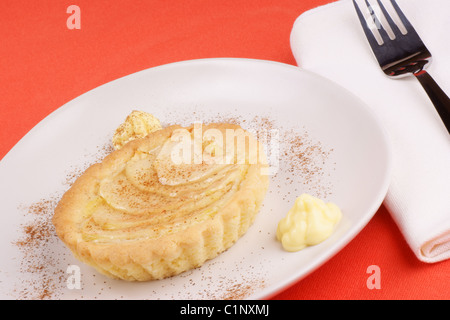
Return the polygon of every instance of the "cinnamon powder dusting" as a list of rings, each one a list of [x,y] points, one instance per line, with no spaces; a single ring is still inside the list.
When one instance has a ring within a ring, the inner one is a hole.
[[[22,236],[14,243],[19,249],[23,256],[20,262],[19,272],[22,274],[21,281],[15,293],[18,299],[29,299],[38,300],[55,298],[58,294],[61,284],[65,277],[64,273],[65,267],[60,266],[60,256],[54,252],[54,245],[58,240],[51,221],[53,215],[53,211],[58,201],[59,197],[55,196],[47,199],[43,199],[27,207],[23,207],[26,216],[32,219],[22,225]]]
[[[226,287],[225,294],[219,298],[222,300],[242,300],[253,294],[258,290],[264,288],[265,284],[265,280],[262,280],[258,283],[238,283],[234,284],[227,288]]]
[[[33,203],[29,205],[21,205],[18,209],[22,212],[26,221],[20,225],[19,233],[20,235],[18,239],[12,243],[18,248],[21,254],[21,258],[19,262],[19,267],[20,279],[17,284],[11,295],[20,300],[42,300],[55,299],[59,298],[66,287],[66,281],[67,275],[65,272],[68,266],[64,261],[66,261],[66,256],[71,254],[66,250],[59,252],[58,250],[61,246],[61,242],[57,236],[52,221],[54,211],[61,197],[63,192],[56,192],[56,193]],[[86,155],[85,158],[89,159],[80,167],[71,167],[61,184],[65,187],[70,187],[73,183],[84,171],[88,167],[94,163],[100,161],[113,150],[109,143],[97,148],[95,155]]]
[[[269,164],[273,169],[271,177],[272,183],[277,187],[277,191],[283,201],[289,196],[293,197],[305,192],[310,193],[320,198],[326,198],[332,194],[332,185],[327,181],[335,169],[336,163],[332,162],[332,154],[334,150],[322,144],[322,142],[312,137],[306,127],[299,126],[291,127],[279,123],[267,116],[255,116],[250,119],[245,119],[241,116],[220,115],[212,116],[203,116],[205,123],[210,122],[224,122],[237,124],[254,133],[256,137],[265,147],[269,162]],[[291,189],[288,194],[281,189]]]

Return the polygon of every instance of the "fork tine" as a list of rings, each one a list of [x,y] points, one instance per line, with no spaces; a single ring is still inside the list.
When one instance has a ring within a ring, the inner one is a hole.
[[[390,15],[385,8],[381,0],[377,0],[379,6],[382,12],[391,28],[395,37],[401,36],[402,35],[401,31],[397,25],[393,20]]]
[[[370,4],[368,0],[365,0],[366,5],[369,10],[369,12],[378,31],[384,43],[385,43],[390,40],[389,36],[386,31],[383,27],[374,10]]]
[[[353,0],[353,3],[362,27],[368,41],[373,50],[377,47],[378,47],[378,43],[375,37],[370,29],[367,24],[367,22],[358,5],[355,0]]]
[[[399,6],[398,5],[395,0],[390,0],[393,7],[399,17],[405,28],[408,33],[411,31],[415,33],[415,31],[412,25],[403,13]]]

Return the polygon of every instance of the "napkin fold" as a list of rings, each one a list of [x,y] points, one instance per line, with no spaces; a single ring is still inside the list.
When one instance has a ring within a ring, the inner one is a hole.
[[[342,0],[307,11],[299,16],[293,26],[291,33],[291,48],[298,66],[331,79],[361,98],[381,119],[392,142],[394,160],[391,184],[384,202],[412,250],[421,261],[432,263],[450,258],[450,137],[424,90],[415,77],[393,80],[384,75],[376,61],[361,27],[351,0]],[[433,61],[427,70],[446,93],[450,95],[450,17],[450,0],[397,0],[397,2],[433,55]],[[365,8],[364,2],[358,2],[361,8]]]

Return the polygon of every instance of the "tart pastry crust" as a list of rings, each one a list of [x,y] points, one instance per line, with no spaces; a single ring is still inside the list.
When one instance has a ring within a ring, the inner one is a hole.
[[[102,162],[89,167],[63,196],[55,210],[53,221],[58,236],[79,260],[94,267],[100,272],[110,277],[132,281],[145,281],[166,278],[200,266],[206,261],[215,257],[232,246],[248,229],[260,208],[268,188],[267,162],[261,144],[251,135],[236,125],[222,123],[187,127],[172,126],[153,132],[144,138],[134,140],[108,155]],[[186,158],[186,149],[179,150],[180,146],[186,147],[189,140],[174,139],[177,135],[193,137],[191,150],[195,149],[195,134],[197,129],[203,133],[199,147],[202,154],[200,161],[193,156]],[[228,143],[235,142],[245,135],[246,143],[237,143],[230,150],[216,138],[221,134],[228,137],[227,133],[236,134]],[[215,139],[205,137],[206,132],[212,132]],[[250,156],[255,150],[258,155],[256,159]]]

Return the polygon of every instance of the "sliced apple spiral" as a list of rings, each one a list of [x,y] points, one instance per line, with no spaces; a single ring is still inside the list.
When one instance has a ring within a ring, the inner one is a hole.
[[[248,229],[260,208],[268,188],[267,163],[262,147],[253,136],[236,125],[226,124],[195,125],[188,127],[173,126],[153,132],[144,138],[134,140],[108,155],[101,163],[91,166],[64,195],[56,208],[53,221],[58,235],[78,259],[94,267],[100,272],[113,278],[142,281],[165,278],[199,266],[207,260],[215,257],[235,243]]]

